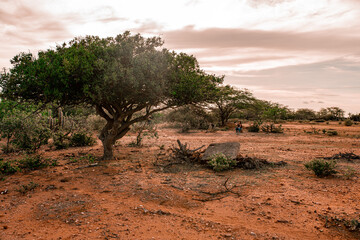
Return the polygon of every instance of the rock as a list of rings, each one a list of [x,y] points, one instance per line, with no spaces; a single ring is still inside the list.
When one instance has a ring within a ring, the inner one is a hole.
[[[238,142],[227,142],[225,143],[214,143],[210,144],[208,148],[205,151],[201,159],[201,161],[207,161],[211,159],[214,155],[222,153],[223,154],[232,159],[236,159],[240,149],[240,143]]]

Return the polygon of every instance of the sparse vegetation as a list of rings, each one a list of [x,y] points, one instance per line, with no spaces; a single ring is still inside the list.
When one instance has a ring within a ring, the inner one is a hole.
[[[353,121],[349,119],[346,119],[344,123],[346,127],[347,126],[352,126],[353,125]]]
[[[315,159],[303,165],[307,168],[306,169],[310,170],[314,172],[316,176],[321,177],[321,178],[324,177],[330,176],[337,173],[337,171],[335,170],[337,162],[333,160]]]
[[[247,128],[248,132],[259,132],[260,130],[261,122],[259,121],[255,121]]]
[[[37,154],[35,155],[30,155],[26,156],[18,161],[18,165],[19,169],[27,171],[30,170],[35,170],[47,167],[49,164],[50,160],[48,159],[43,158],[41,155]]]
[[[85,133],[76,133],[72,135],[70,141],[70,145],[75,147],[86,146],[90,146],[94,145],[95,141],[95,139],[87,134]]]
[[[337,136],[338,134],[339,133],[335,130],[327,130],[326,134],[329,136]]]
[[[0,163],[0,176],[11,174],[12,174],[18,171],[18,168],[9,162],[8,162],[1,160]]]
[[[213,157],[212,159],[208,161],[208,165],[216,172],[228,170],[233,168],[237,165],[237,161],[228,157],[223,154],[218,154],[214,156]]]
[[[33,182],[29,182],[31,183],[25,185],[21,185],[17,190],[16,188],[16,191],[24,195],[29,192],[31,191],[35,191],[33,190],[35,189],[40,185],[38,184]]]

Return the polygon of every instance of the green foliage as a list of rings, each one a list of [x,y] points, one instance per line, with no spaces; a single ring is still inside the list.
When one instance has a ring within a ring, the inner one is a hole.
[[[49,138],[50,138],[51,134],[50,130],[48,126],[46,118],[39,114],[26,116],[22,113],[14,116],[14,122],[18,123],[14,129],[14,133],[11,142],[19,149],[27,151],[29,153],[33,153],[37,151],[42,145],[47,144]]]
[[[76,133],[74,134],[73,134],[70,140],[71,147],[72,146],[76,147],[85,146],[90,146],[94,145],[95,141],[95,139],[87,134],[85,133]]]
[[[0,176],[3,175],[13,174],[14,173],[18,171],[18,168],[15,166],[14,166],[9,162],[0,161]]]
[[[329,107],[327,108],[322,108],[318,113],[318,118],[326,120],[326,121],[330,120],[334,120],[338,121],[343,119],[345,111],[341,109],[338,107]]]
[[[228,85],[224,86],[220,86],[215,96],[214,100],[209,102],[215,104],[214,111],[220,120],[221,126],[225,126],[226,122],[228,121],[230,116],[236,111],[243,109],[249,106],[254,99],[251,93],[247,90],[239,90],[232,87]]]
[[[261,127],[262,131],[268,133],[283,133],[284,130],[283,129],[281,124],[277,126],[273,123],[266,123],[268,124],[263,124]]]
[[[269,120],[270,120],[274,123],[278,123],[276,122],[280,119],[285,119],[287,118],[287,114],[289,110],[285,107],[279,104],[269,102],[265,108],[262,114],[262,119]]]
[[[208,161],[208,165],[213,168],[213,170],[217,172],[227,170],[234,168],[237,164],[237,161],[228,157],[221,153],[216,155],[212,157],[212,159]]]
[[[208,129],[209,125],[215,121],[215,119],[213,115],[212,115],[202,108],[190,105],[186,105],[173,111],[168,114],[167,118],[169,122],[179,124],[182,132],[187,132],[191,129]]]
[[[22,159],[18,161],[18,167],[23,170],[35,170],[47,167],[48,166],[49,166],[50,159],[45,159],[40,155],[36,154],[38,155],[31,155],[27,156]]]
[[[315,159],[303,165],[309,170],[312,170],[315,174],[316,176],[320,177],[324,177],[332,175],[337,173],[337,171],[335,170],[337,162],[332,160],[328,161],[323,159]]]
[[[326,134],[329,136],[337,136],[338,134],[339,133],[335,130],[327,130]]]
[[[53,144],[57,150],[65,149],[69,148],[70,144],[70,137],[62,132],[60,131],[53,133]]]
[[[32,182],[28,183],[30,184],[25,185],[21,185],[20,188],[16,189],[18,190],[15,190],[24,195],[30,191],[32,191],[38,187],[39,185],[39,184]]]
[[[151,138],[158,138],[158,134],[156,126],[153,122],[152,120],[147,120],[149,121],[139,122],[132,125],[132,132],[136,133],[136,139],[134,142],[130,143],[131,146],[135,146],[139,147],[142,145],[143,139],[144,137]]]
[[[85,161],[91,164],[92,163],[94,163],[97,159],[94,155],[90,154],[83,156],[79,158],[79,161]],[[72,160],[72,162],[76,162],[78,161]]]
[[[316,118],[316,112],[314,110],[305,108],[301,108],[301,109],[296,110],[294,114],[294,119],[299,120],[312,120]]]
[[[208,74],[201,70],[195,57],[182,53],[171,52],[161,48],[163,42],[159,37],[145,38],[139,34],[135,35],[126,32],[115,37],[102,38],[91,36],[76,38],[55,48],[39,52],[37,57],[30,53],[20,53],[10,60],[13,66],[8,72],[2,73],[0,77],[0,86],[3,98],[46,103],[58,102],[61,106],[83,104],[96,108],[97,113],[107,121],[99,136],[104,146],[104,158],[108,159],[112,158],[112,145],[129,131],[132,124],[145,120],[152,114],[168,108],[206,101],[213,97],[218,85],[223,81],[223,77],[218,77]],[[134,117],[134,113],[143,111],[144,115]]]
[[[352,126],[353,125],[353,121],[349,119],[346,119],[344,124],[346,125],[344,126]]]
[[[358,122],[360,122],[360,114],[350,114],[350,120]]]
[[[248,132],[258,132],[260,131],[261,121],[255,121],[247,128]]]

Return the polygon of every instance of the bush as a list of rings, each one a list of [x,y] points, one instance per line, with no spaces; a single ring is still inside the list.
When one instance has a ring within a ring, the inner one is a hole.
[[[18,150],[11,144],[9,143],[5,145],[1,145],[1,149],[5,155],[6,154],[7,154],[15,152]]]
[[[33,153],[37,151],[42,145],[47,144],[48,140],[51,135],[50,129],[46,119],[40,115],[32,116],[27,118],[21,119],[21,125],[17,129],[14,135],[14,139],[12,141],[18,148],[26,151],[29,153]]]
[[[208,160],[209,167],[210,165],[213,169],[213,170],[218,172],[221,171],[228,170],[236,166],[237,165],[237,161],[228,157],[221,153],[216,155],[209,161]]]
[[[255,121],[247,128],[248,132],[259,132],[260,130],[260,126],[261,124],[257,121]]]
[[[346,119],[344,123],[345,125],[346,126],[352,126],[353,125],[353,121],[349,119],[347,119],[347,121]]]
[[[338,135],[338,132],[335,130],[328,130],[327,133],[328,136],[334,136]]]
[[[48,159],[44,159],[41,155],[36,155],[32,156],[27,156],[24,158],[18,161],[19,164],[18,165],[19,168],[25,170],[35,170],[43,168],[48,166],[49,165],[49,161]]]
[[[10,162],[6,162],[0,161],[0,175],[5,175],[12,174],[16,172],[17,172],[18,169],[16,167],[12,166]]]
[[[191,129],[204,129],[202,130],[208,129],[210,124],[216,121],[216,118],[205,110],[201,108],[192,106],[191,105],[187,105],[187,106],[182,107],[175,110],[171,112],[167,115],[167,121],[173,123],[177,123],[180,125],[182,133],[183,132],[187,132]]]
[[[269,123],[271,124],[265,124],[261,127],[262,131],[266,132],[267,133],[283,133],[282,125],[277,126],[273,123]]]
[[[336,169],[335,171],[336,165],[336,161],[330,160],[332,161],[327,161],[323,159],[315,159],[303,165],[309,170],[312,170],[315,174],[316,176],[320,177],[324,177],[332,175],[337,173]]]
[[[95,141],[95,139],[93,137],[89,136],[85,133],[74,133],[76,134],[72,135],[70,142],[71,146],[77,147],[84,146],[90,146],[94,145]]]

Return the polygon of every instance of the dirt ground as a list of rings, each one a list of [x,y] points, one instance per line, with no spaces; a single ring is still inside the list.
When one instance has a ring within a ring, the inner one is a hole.
[[[15,239],[276,239],[302,239],[335,240],[360,239],[359,231],[352,231],[343,226],[345,220],[360,219],[360,160],[338,160],[339,172],[335,177],[319,178],[303,167],[305,162],[318,158],[331,156],[340,152],[352,152],[360,156],[360,125],[346,126],[332,122],[312,124],[284,123],[285,134],[250,133],[246,131],[237,136],[234,130],[212,132],[198,131],[184,134],[178,133],[176,129],[164,128],[159,129],[159,139],[144,139],[144,147],[130,147],[129,144],[135,139],[134,135],[127,136],[120,140],[115,147],[116,160],[108,161],[93,161],[89,154],[99,157],[102,155],[102,147],[99,142],[94,147],[74,148],[58,151],[51,151],[46,147],[40,151],[45,157],[57,158],[58,166],[7,176],[0,184],[0,239],[8,240]],[[286,161],[288,165],[281,167],[269,167],[258,170],[248,170],[238,169],[217,173],[203,165],[193,164],[166,164],[166,149],[175,144],[177,139],[190,144],[191,149],[217,142],[239,142],[241,146],[240,155],[261,158],[274,162]],[[40,186],[24,194],[17,191],[22,185],[27,185],[31,182]],[[321,130],[331,128],[338,132],[339,136],[326,136]],[[14,154],[9,156],[3,155],[4,161],[10,158],[22,158]],[[228,188],[232,188],[231,192],[225,190],[225,181]],[[318,135],[313,130],[320,130]]]

